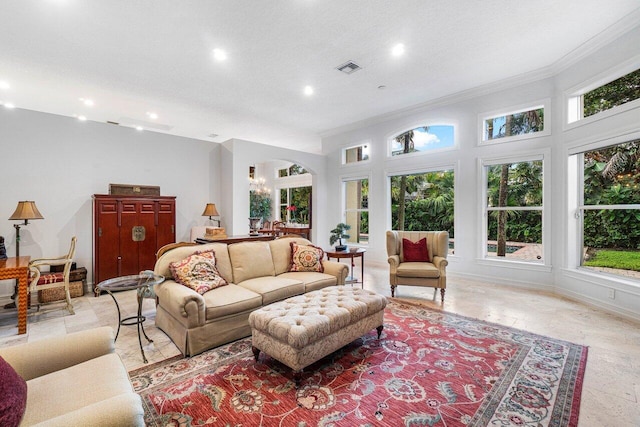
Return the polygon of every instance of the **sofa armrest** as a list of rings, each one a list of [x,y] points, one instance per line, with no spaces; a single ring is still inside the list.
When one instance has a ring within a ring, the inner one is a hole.
[[[177,320],[184,320],[183,324],[188,328],[191,328],[204,325],[206,320],[205,313],[206,305],[203,296],[191,289],[172,280],[166,280],[153,288],[155,292],[160,306],[169,313]]]
[[[432,262],[438,270],[439,270],[441,275],[445,275],[446,273],[446,269],[444,268],[448,265],[448,261],[446,258],[438,256],[434,256]]]
[[[26,381],[79,364],[86,361],[115,351],[113,328],[108,327],[102,327],[69,334],[64,336],[49,338],[0,349],[0,354],[16,371]]]
[[[344,263],[342,263],[335,261],[322,260],[322,265],[325,273],[335,276],[337,279],[337,285],[344,285],[347,277],[349,273],[349,267]]]
[[[92,404],[34,425],[40,427],[96,426],[106,427],[131,426],[145,426],[144,419],[144,411],[141,402],[140,396],[132,392],[123,394]]]
[[[395,274],[396,270],[400,263],[399,255],[393,255],[388,257],[388,262],[390,265],[390,272],[391,274]]]

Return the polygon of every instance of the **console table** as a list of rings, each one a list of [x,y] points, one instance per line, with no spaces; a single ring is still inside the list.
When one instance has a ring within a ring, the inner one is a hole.
[[[10,257],[6,259],[0,260],[0,280],[11,279],[16,279],[18,282],[18,290],[16,303],[18,314],[18,334],[25,334],[27,330],[28,282],[29,276],[29,266],[30,256],[21,256],[19,257]]]
[[[231,236],[220,239],[214,239],[198,238],[194,241],[199,244],[216,243],[222,243],[229,244],[242,242],[249,241],[267,241],[274,240],[275,237],[272,235],[259,235],[255,236],[247,235],[239,235],[237,236]]]

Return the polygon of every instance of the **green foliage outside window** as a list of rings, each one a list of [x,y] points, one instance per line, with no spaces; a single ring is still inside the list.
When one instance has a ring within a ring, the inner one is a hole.
[[[584,205],[615,205],[640,204],[640,140],[630,142],[584,153]],[[586,247],[640,249],[640,210],[632,209],[585,210],[583,224],[584,244]]]
[[[609,83],[599,87],[583,95],[583,102],[584,106],[583,113],[584,118],[595,114],[640,98],[640,68]]]
[[[399,230],[415,231],[422,230],[447,230],[452,239],[454,235],[454,174],[452,170],[391,177],[391,199],[392,229]]]

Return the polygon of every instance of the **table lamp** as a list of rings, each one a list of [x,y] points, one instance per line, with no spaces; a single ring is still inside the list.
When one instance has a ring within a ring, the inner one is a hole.
[[[10,220],[20,220],[25,222],[22,224],[13,224],[16,229],[16,257],[20,256],[19,252],[20,234],[20,228],[22,225],[27,226],[29,220],[38,219],[44,219],[42,215],[37,208],[34,201],[20,201],[18,204],[16,209],[9,219]]]
[[[219,228],[220,226],[220,221],[221,220],[217,219],[216,220],[212,219],[212,216],[221,216],[218,212],[214,203],[208,203],[205,208],[204,213],[203,211],[202,216],[208,216],[210,221],[213,222],[213,221],[217,221],[218,225]]]

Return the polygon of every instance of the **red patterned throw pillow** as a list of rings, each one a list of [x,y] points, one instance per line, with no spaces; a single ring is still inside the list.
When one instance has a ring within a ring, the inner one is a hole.
[[[228,284],[225,279],[221,277],[219,272],[216,267],[216,262],[214,250],[197,252],[186,258],[177,262],[170,263],[170,270],[175,281],[192,289],[202,295],[208,291]]]
[[[25,412],[27,396],[27,385],[24,379],[0,356],[0,425],[13,427],[19,425]]]
[[[425,237],[416,242],[415,243],[403,237],[403,262],[430,262],[428,250]]]
[[[325,272],[322,263],[322,259],[324,255],[324,251],[320,248],[312,245],[299,245],[294,242],[290,242],[292,255],[289,272]]]

